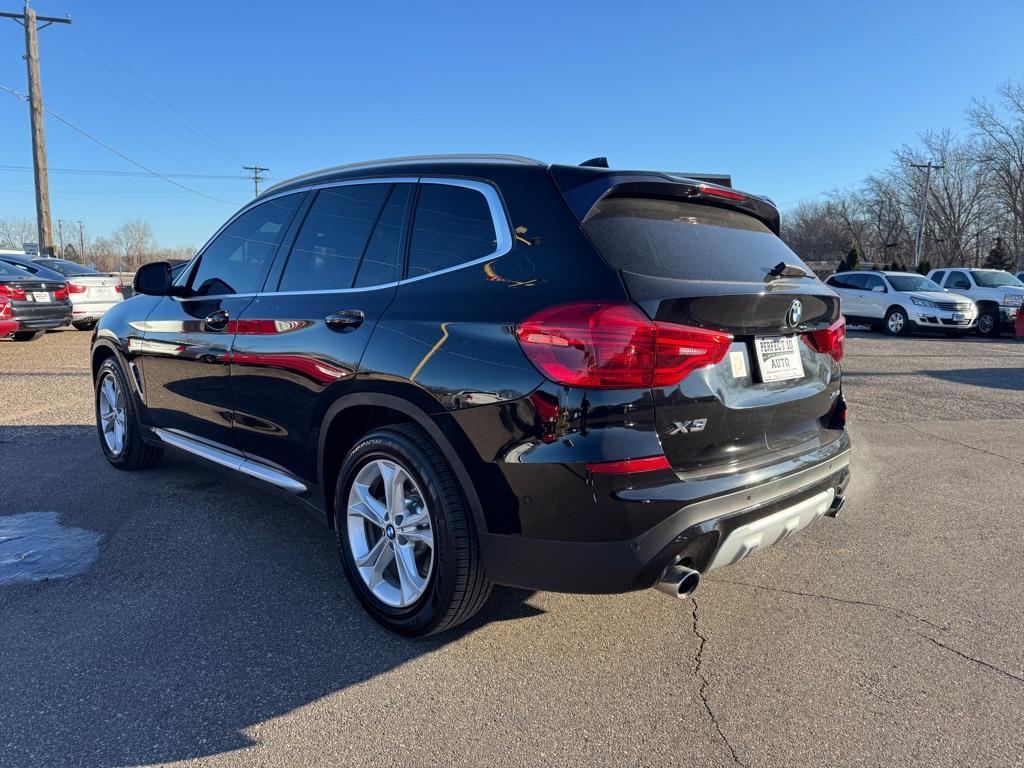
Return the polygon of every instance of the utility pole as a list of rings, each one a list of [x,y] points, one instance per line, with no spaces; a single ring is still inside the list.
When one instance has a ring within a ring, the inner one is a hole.
[[[930,177],[932,169],[937,170],[944,169],[943,165],[932,164],[930,161],[926,164],[911,164],[911,167],[926,170],[924,191],[922,197],[918,220],[915,242],[915,249],[914,264],[915,270],[920,264],[923,253],[923,233],[926,214],[928,197],[930,190]]]
[[[79,258],[83,264],[87,263],[85,259],[84,238],[84,226],[83,221],[79,220],[75,222],[78,225],[80,250],[79,251]]]
[[[38,44],[38,31],[54,23],[71,24],[70,16],[62,18],[38,16],[25,0],[23,14],[0,12],[0,17],[12,18],[24,27],[29,93],[30,117],[32,139],[39,254],[44,256],[53,255],[53,251],[44,126]]]
[[[259,187],[262,178],[261,174],[264,172],[269,172],[270,169],[256,165],[252,166],[243,166],[243,169],[251,172],[254,183],[255,196],[258,197],[260,192]]]
[[[63,231],[63,220],[59,219],[57,221],[58,243],[58,250],[57,255],[59,258],[63,258],[65,253]]]

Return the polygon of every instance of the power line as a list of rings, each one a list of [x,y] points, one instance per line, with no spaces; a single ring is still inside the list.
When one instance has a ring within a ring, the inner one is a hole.
[[[101,169],[56,168],[50,167],[48,172],[66,174],[123,177],[150,177],[152,174],[136,171],[125,171]],[[210,179],[225,180],[236,180],[249,179],[251,176],[236,174],[232,175],[222,174],[174,173],[163,173],[163,175],[172,178]],[[33,166],[0,164],[0,172],[31,171]]]
[[[212,136],[184,114],[171,103],[163,97],[139,75],[130,68],[107,47],[84,27],[82,31],[115,62],[126,72],[132,76],[153,95],[147,94],[104,62],[91,51],[85,51],[88,53],[127,85],[148,100],[176,118],[183,125],[191,130],[221,152],[226,153],[238,161],[243,159],[238,153]]]
[[[230,205],[238,205],[238,203],[215,197],[207,194],[176,181],[171,178],[152,169],[137,161],[91,134],[71,121],[47,107],[45,111],[58,120],[109,151],[154,176],[162,179],[175,186],[205,198],[218,202]],[[6,86],[0,85],[1,89],[22,100],[27,100],[26,96],[15,90]]]

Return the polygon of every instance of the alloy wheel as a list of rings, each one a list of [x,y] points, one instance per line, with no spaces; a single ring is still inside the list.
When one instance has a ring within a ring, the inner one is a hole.
[[[423,493],[409,472],[397,462],[387,459],[374,459],[361,467],[351,484],[347,509],[347,540],[354,564],[364,583],[375,597],[388,606],[399,608],[411,606],[424,594],[433,572],[434,544],[431,516]]]
[[[905,319],[901,312],[893,312],[889,317],[887,323],[888,330],[893,334],[897,334],[901,333],[904,327]]]
[[[108,372],[103,375],[98,385],[98,409],[103,438],[110,453],[115,457],[120,455],[124,450],[127,431],[126,423],[127,419],[125,397],[119,382],[112,373]]]

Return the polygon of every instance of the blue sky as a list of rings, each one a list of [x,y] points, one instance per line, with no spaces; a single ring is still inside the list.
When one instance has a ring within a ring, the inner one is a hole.
[[[255,163],[270,167],[275,180],[331,164],[406,154],[471,151],[504,152],[570,163],[606,154],[615,166],[733,173],[737,186],[770,195],[784,207],[852,183],[887,164],[891,150],[929,128],[963,127],[963,110],[974,96],[991,96],[999,82],[1024,79],[1020,32],[1024,27],[1024,2],[1012,2],[636,2],[401,3],[397,2],[85,2],[77,0],[36,0],[38,14],[73,14],[72,26],[54,25],[41,33],[44,96],[47,106],[132,158],[163,173],[226,176],[175,180],[227,203],[213,201],[154,178],[52,172],[53,219],[84,220],[91,234],[105,234],[129,217],[149,220],[161,245],[200,244],[253,191],[240,166]],[[0,216],[33,216],[31,164],[27,106],[0,92]],[[48,151],[51,168],[133,172],[138,169],[47,116]],[[0,84],[26,92],[22,29],[11,20],[0,19]],[[21,0],[0,0],[5,11],[19,7]]]

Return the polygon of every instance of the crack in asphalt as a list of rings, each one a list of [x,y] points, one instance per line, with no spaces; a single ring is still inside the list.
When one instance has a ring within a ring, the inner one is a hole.
[[[703,663],[703,655],[707,640],[700,630],[698,624],[698,608],[696,599],[691,597],[691,601],[693,605],[692,620],[693,631],[699,642],[698,648],[694,658],[694,673],[699,683],[699,696],[706,712],[711,722],[722,741],[730,752],[734,763],[742,768],[747,768],[724,733],[715,714],[711,708],[707,693],[710,683],[709,679],[702,673]]]
[[[934,434],[915,426],[909,422],[903,422],[903,425],[923,435],[946,442],[980,452],[985,454],[1003,459],[1024,467],[1024,462],[1010,457],[958,441],[954,439]]]
[[[720,583],[736,585],[797,596],[819,599],[844,604],[875,608],[890,611],[899,615],[916,620],[921,623],[943,632],[948,632],[948,625],[939,625],[903,609],[884,604],[852,599],[841,598],[829,595],[792,590],[724,579],[716,578],[713,583]]]
[[[925,634],[915,631],[914,633],[940,647],[966,660],[974,663],[991,670],[1012,680],[1020,684],[1024,684],[1024,678],[1018,676],[1010,672],[985,661],[969,655],[957,649],[947,645]]]

